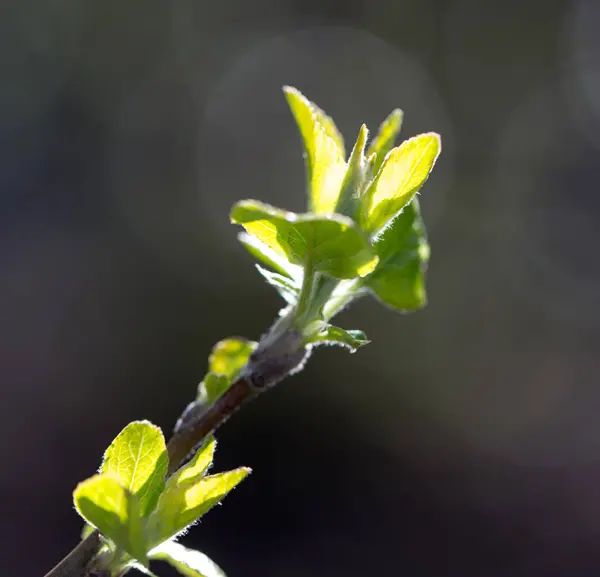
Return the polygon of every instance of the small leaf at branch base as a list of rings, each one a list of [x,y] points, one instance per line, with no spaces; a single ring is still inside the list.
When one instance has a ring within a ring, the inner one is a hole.
[[[79,514],[90,524],[97,528],[103,535],[111,540],[120,548],[144,565],[148,563],[146,555],[147,550],[138,501],[136,497],[121,485],[117,479],[110,475],[100,474],[94,476],[79,484],[73,493],[75,506]]]
[[[309,197],[309,202],[311,210],[318,214],[333,213],[340,193],[340,188],[346,169],[345,155],[341,138],[332,120],[319,108],[307,99],[297,89],[290,87],[284,87],[284,92],[301,134],[306,154],[307,173],[310,188]]]
[[[219,503],[227,494],[249,474],[250,468],[240,468],[232,471],[205,477],[195,483],[183,483],[165,490],[160,497],[157,507],[150,518],[147,528],[148,532],[148,538],[153,548],[186,530],[215,505]]]
[[[142,516],[148,515],[154,506],[164,486],[164,481],[168,466],[168,458],[164,437],[160,428],[146,421],[136,421],[127,425],[115,439],[105,453],[101,472],[112,475],[119,480],[122,486],[137,497],[139,503]]]
[[[403,114],[400,109],[395,109],[382,123],[379,128],[377,134],[371,143],[366,154],[367,158],[376,153],[376,159],[373,165],[373,174],[377,174],[388,152],[394,147],[395,141],[402,125]]]
[[[293,280],[296,284],[300,285],[302,281],[302,267],[293,264],[286,258],[278,254],[257,238],[245,232],[241,232],[238,236],[238,240],[248,251],[257,260],[276,272]]]
[[[150,558],[154,560],[161,560],[167,562],[185,577],[226,577],[222,569],[207,556],[200,552],[186,547],[173,541],[167,541],[151,552]]]
[[[259,272],[271,286],[273,286],[284,300],[291,305],[295,305],[298,301],[300,289],[291,279],[278,273],[267,270],[259,265],[255,265]]]
[[[371,234],[376,234],[386,226],[412,199],[426,181],[435,163],[441,149],[441,143],[439,135],[434,133],[427,133],[411,138],[389,152],[368,190],[363,196],[360,222],[363,229]]]
[[[408,311],[420,309],[426,304],[425,276],[429,254],[429,248],[418,202],[416,197],[375,241],[374,246],[380,258],[379,263],[375,271],[364,280],[364,284],[385,304],[398,311]]]
[[[209,371],[217,375],[227,376],[231,381],[236,378],[240,371],[246,364],[250,356],[256,347],[258,343],[246,339],[238,338],[228,338],[217,343],[213,348],[209,358]]]
[[[278,254],[285,257],[291,262],[298,265],[305,265],[309,258],[315,270],[335,278],[353,278],[369,274],[375,267],[377,259],[367,237],[350,218],[336,214],[319,216],[311,213],[297,214],[279,209],[270,205],[253,200],[237,202],[231,213],[232,222],[243,225],[248,233],[255,236]]]
[[[353,354],[356,350],[370,342],[367,338],[364,332],[357,330],[346,330],[333,325],[325,325],[323,329],[306,343],[314,346],[323,345],[337,345],[348,349]]]
[[[218,375],[209,371],[205,376],[198,386],[198,391],[196,401],[197,405],[201,405],[205,407],[212,405],[214,401],[224,394],[227,389],[231,386],[232,382],[230,378],[224,375]]]

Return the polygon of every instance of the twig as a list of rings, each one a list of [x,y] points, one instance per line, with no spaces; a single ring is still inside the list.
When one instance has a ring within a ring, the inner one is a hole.
[[[273,386],[282,379],[300,370],[308,353],[302,343],[302,336],[293,329],[283,329],[276,326],[261,341],[238,378],[211,406],[199,410],[197,414],[191,411],[191,418],[186,411],[167,445],[169,460],[168,477],[178,470],[187,460],[208,435],[221,425],[244,404]],[[95,561],[102,545],[99,532],[95,530],[83,540],[60,562],[44,577],[104,577],[104,573],[96,565]]]

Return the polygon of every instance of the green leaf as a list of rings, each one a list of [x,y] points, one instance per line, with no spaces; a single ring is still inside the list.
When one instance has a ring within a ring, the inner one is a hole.
[[[346,169],[345,155],[341,138],[332,120],[294,88],[290,87],[284,87],[284,92],[290,108],[294,116],[303,140],[306,156],[306,164],[309,187],[309,200],[310,210],[318,214],[333,213],[335,208]]]
[[[216,441],[213,435],[209,435],[190,461],[169,478],[166,483],[165,491],[175,490],[179,487],[185,484],[189,485],[196,483],[205,476],[212,463],[216,446]]]
[[[140,509],[142,516],[147,516],[155,505],[159,495],[163,491],[164,481],[168,466],[168,458],[165,441],[161,429],[146,421],[136,421],[127,425],[115,439],[105,453],[100,472],[110,474],[117,478],[123,487],[136,496],[139,501]]]
[[[75,506],[78,512],[87,522],[95,527],[106,537],[110,539],[120,548],[144,565],[147,565],[146,546],[138,499],[119,483],[117,479],[111,475],[99,474],[84,481],[77,486],[73,494]]]
[[[325,325],[322,330],[309,340],[307,344],[318,345],[337,345],[348,349],[353,354],[356,350],[370,342],[367,338],[364,332],[357,330],[346,330],[336,326],[330,325]]]
[[[232,384],[232,380],[227,375],[218,375],[209,371],[205,376],[198,386],[198,390],[196,402],[204,406],[212,405],[216,399],[223,395]]]
[[[267,282],[277,290],[280,295],[288,304],[293,305],[297,303],[300,291],[300,287],[293,281],[290,278],[268,270],[259,265],[255,265],[260,274],[265,278]]]
[[[215,374],[226,376],[232,380],[236,378],[240,371],[246,364],[250,356],[257,346],[256,342],[240,338],[230,338],[219,341],[213,348],[209,358],[209,371]]]
[[[426,303],[425,275],[430,252],[424,225],[421,217],[419,204],[416,197],[374,242],[374,246],[380,258],[379,264],[373,273],[364,280],[364,284],[385,304],[398,311],[408,311],[422,308]]]
[[[399,134],[403,118],[403,112],[399,109],[394,109],[382,123],[379,128],[377,135],[371,143],[367,152],[367,157],[371,157],[372,154],[376,154],[376,159],[373,165],[373,174],[377,174],[387,154],[393,147],[398,134]]]
[[[200,552],[186,547],[173,541],[167,541],[152,551],[150,555],[150,559],[166,561],[182,575],[186,577],[226,577],[222,569],[207,556]]]
[[[246,364],[257,343],[249,340],[238,338],[229,338],[218,342],[213,348],[209,360],[209,371],[198,387],[197,402],[203,406],[210,405],[226,392],[237,377],[241,370]]]
[[[432,132],[411,138],[389,152],[371,185],[363,197],[361,224],[363,230],[375,235],[408,204],[424,184],[432,170],[441,148],[440,136]]]
[[[348,162],[348,167],[341,186],[341,191],[336,208],[336,212],[357,220],[359,216],[360,197],[366,184],[367,162],[364,152],[368,135],[367,127],[363,124],[360,129],[357,139]]]
[[[246,200],[235,204],[230,215],[232,222],[243,225],[248,233],[255,236],[278,254],[285,257],[294,264],[306,265],[309,260],[315,270],[336,278],[353,278],[357,276],[364,276],[374,269],[377,259],[366,236],[350,218],[335,214],[324,216],[318,216],[311,213],[299,214],[288,212],[258,201]]]
[[[239,240],[252,256],[281,275],[286,276],[293,280],[300,286],[302,279],[302,268],[289,262],[286,258],[282,257],[257,238],[242,231],[238,236]]]
[[[250,468],[239,468],[232,471],[205,477],[196,482],[184,482],[170,487],[161,494],[158,504],[150,519],[147,527],[150,543],[154,547],[186,530],[190,525],[194,523],[215,505],[219,503],[227,494],[249,474]]]

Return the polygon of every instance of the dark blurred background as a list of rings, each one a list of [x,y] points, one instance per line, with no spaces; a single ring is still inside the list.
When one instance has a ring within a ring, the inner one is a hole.
[[[299,577],[389,575],[404,577],[536,577],[597,575],[600,571],[600,262],[596,256],[600,242],[600,3],[595,0],[311,0],[129,1],[7,0],[0,8],[0,372],[2,379],[0,518],[3,577],[41,576],[75,544],[82,524],[72,508],[71,489],[97,470],[104,448],[129,420],[147,418],[169,431],[204,373],[210,346],[228,335],[259,337],[279,309],[278,295],[259,278],[227,219],[230,206],[238,199],[254,197],[297,211],[306,205],[300,140],[280,86],[292,83],[335,118],[350,146],[363,120],[374,130],[394,106],[405,110],[404,137],[431,130],[442,133],[444,150],[421,197],[432,246],[428,309],[411,316],[394,315],[370,298],[360,302],[338,320],[343,327],[365,329],[373,343],[353,356],[336,349],[318,350],[305,370],[238,414],[220,432],[216,470],[248,464],[255,473],[183,540],[212,556],[233,577]],[[170,569],[156,565],[160,577],[171,577]]]

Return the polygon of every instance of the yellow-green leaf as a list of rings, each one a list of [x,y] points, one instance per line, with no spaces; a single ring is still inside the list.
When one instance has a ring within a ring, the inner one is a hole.
[[[255,236],[278,254],[285,257],[295,265],[310,265],[316,270],[335,278],[353,278],[369,274],[378,262],[367,237],[350,218],[335,214],[328,215],[300,214],[285,211],[257,201],[248,200],[237,203],[233,208],[231,214],[232,222],[243,225],[248,233]]]
[[[301,134],[305,150],[307,174],[309,190],[309,202],[310,210],[318,214],[333,213],[336,206],[341,186],[346,170],[345,154],[341,138],[332,120],[324,114],[321,110],[302,95],[297,89],[290,87],[284,87],[284,92]]]
[[[227,494],[249,474],[250,468],[239,468],[232,471],[205,477],[194,483],[185,482],[171,487],[163,492],[159,499],[158,504],[149,521],[147,529],[150,542],[153,548],[184,531],[224,498]]]
[[[146,543],[139,508],[139,503],[135,496],[122,486],[116,478],[110,475],[100,474],[85,480],[77,486],[73,494],[75,506],[78,512],[88,523],[96,528],[106,537],[110,539],[120,548],[144,565],[148,564]]]
[[[218,342],[213,348],[209,360],[209,370],[218,375],[223,375],[233,380],[244,366],[247,362],[251,354],[257,346],[256,342],[238,338],[229,338]]]
[[[169,491],[186,484],[193,484],[197,482],[205,475],[212,463],[214,454],[216,447],[216,441],[213,435],[209,435],[200,448],[196,452],[194,456],[186,465],[181,468],[166,481],[165,491]]]
[[[407,140],[389,152],[368,190],[363,197],[361,216],[361,224],[363,229],[372,234],[376,234],[408,204],[426,181],[435,163],[441,148],[441,141],[439,135],[434,133],[426,133]]]
[[[376,154],[376,158],[373,164],[373,175],[378,172],[388,152],[393,148],[396,139],[401,127],[403,118],[403,112],[399,109],[394,109],[382,123],[379,128],[377,134],[371,143],[367,151],[366,156],[370,158],[372,154]]]
[[[168,466],[168,457],[164,437],[160,428],[146,421],[135,421],[126,426],[115,439],[105,453],[103,463],[100,471],[113,476],[118,479],[122,486],[137,497],[139,503],[142,516],[148,515],[156,503],[157,498],[164,486],[164,481]]]
[[[150,558],[154,560],[161,560],[167,562],[185,577],[226,577],[222,569],[207,556],[199,551],[193,550],[173,541],[167,541],[151,552]]]

